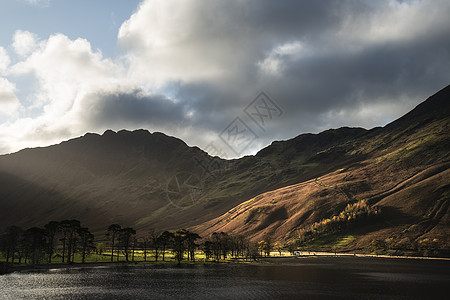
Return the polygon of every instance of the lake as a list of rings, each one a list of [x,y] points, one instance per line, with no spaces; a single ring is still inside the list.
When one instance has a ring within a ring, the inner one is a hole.
[[[346,299],[417,299],[446,298],[450,289],[450,261],[344,257],[306,257],[308,258],[279,259],[277,264],[255,264],[177,265],[163,264],[110,265],[91,267],[61,268],[57,269],[23,271],[0,276],[0,299],[191,299],[324,299],[332,297]]]

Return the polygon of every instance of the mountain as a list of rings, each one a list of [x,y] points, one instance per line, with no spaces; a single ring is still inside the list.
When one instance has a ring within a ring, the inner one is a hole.
[[[335,241],[345,249],[365,248],[374,240],[391,238],[418,241],[428,238],[448,248],[449,220],[449,151],[450,87],[446,87],[428,99],[404,116],[386,126],[367,130],[360,128],[347,128],[331,129],[318,134],[303,134],[286,141],[277,141],[253,155],[230,161],[212,157],[197,147],[189,147],[182,140],[159,133],[151,133],[145,130],[115,132],[108,130],[103,135],[89,134],[50,147],[27,149],[12,154],[0,156],[0,229],[12,224],[24,227],[41,226],[51,220],[77,218],[97,234],[103,234],[108,224],[117,223],[144,231],[151,228],[159,230],[189,227],[205,236],[215,231],[225,231],[235,234],[245,234],[256,240],[268,234],[275,239],[290,241],[297,239],[309,228],[346,210],[347,205],[354,205],[366,198],[369,207],[380,207],[381,215],[363,226],[341,229],[338,234],[345,242]]]
[[[312,178],[343,164],[347,159],[324,165],[314,162],[303,163],[310,157],[345,140],[361,134],[365,129],[342,128],[317,135],[299,135],[294,153],[286,152],[286,156],[274,159],[268,153],[229,161],[209,156],[199,148],[189,147],[181,140],[158,133],[150,133],[145,130],[113,132],[109,130],[102,135],[90,134],[49,147],[23,150],[13,154],[0,156],[0,208],[2,212],[0,227],[12,224],[25,227],[44,224],[48,221],[75,217],[97,232],[102,232],[107,224],[116,223],[142,228],[171,229],[195,225],[220,215],[248,198],[269,190],[295,182]],[[184,195],[176,195],[172,193],[175,175],[181,181],[192,175],[191,183],[200,189],[193,202]],[[185,202],[174,203],[180,200]]]
[[[382,128],[376,128],[348,138],[310,157],[306,162],[317,162],[319,167],[332,162],[341,161],[342,166],[315,178],[277,189],[254,197],[214,219],[194,227],[197,232],[206,236],[215,231],[222,231],[250,236],[260,240],[269,235],[273,240],[299,241],[316,249],[324,245],[324,250],[331,250],[332,246],[341,250],[369,249],[374,241],[385,243],[387,248],[398,249],[429,247],[440,250],[440,254],[449,255],[450,221],[449,217],[450,181],[450,87],[446,87],[419,105],[406,115]],[[259,152],[256,156],[271,157],[275,160],[283,159],[292,167],[292,160],[287,159],[300,147],[305,136],[303,135],[288,141],[275,143]],[[359,219],[356,205],[371,207],[381,212],[376,218]],[[325,131],[317,136],[329,134],[328,140],[340,135],[340,130]],[[341,221],[340,216],[355,218],[349,222]]]

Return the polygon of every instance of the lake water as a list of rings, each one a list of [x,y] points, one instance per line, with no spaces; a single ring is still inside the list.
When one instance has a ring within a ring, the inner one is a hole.
[[[346,257],[338,258],[312,257],[293,259],[276,264],[188,265],[177,266],[173,265],[140,264],[132,265],[115,265],[96,267],[68,268],[17,272],[11,274],[0,276],[0,299],[190,299],[324,299],[333,297],[345,299],[431,299],[448,298],[450,289],[450,261],[442,261]]]

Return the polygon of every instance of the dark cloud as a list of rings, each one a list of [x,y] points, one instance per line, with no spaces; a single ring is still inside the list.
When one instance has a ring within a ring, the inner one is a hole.
[[[133,50],[139,49],[140,54],[133,57],[141,64],[148,64],[149,71],[156,64],[170,75],[161,77],[165,82],[178,78],[172,86],[175,102],[161,98],[141,98],[136,94],[124,95],[106,102],[105,113],[113,119],[126,118],[137,121],[151,119],[148,124],[158,123],[159,127],[175,133],[173,124],[190,128],[191,132],[183,132],[188,143],[205,146],[214,134],[218,135],[236,117],[243,118],[258,134],[253,150],[276,139],[286,139],[304,132],[317,132],[331,127],[350,126],[372,127],[386,124],[406,112],[425,98],[448,84],[450,60],[450,48],[448,34],[450,22],[443,11],[450,12],[450,6],[444,2],[406,2],[402,4],[388,1],[268,1],[211,1],[205,2],[193,1],[174,9],[173,28],[169,22],[160,30],[148,31],[145,26],[132,29],[122,35],[121,42]],[[262,130],[246,117],[244,109],[260,91],[268,92],[284,111],[283,116],[268,122],[268,127]],[[148,1],[129,22],[156,28],[162,25],[151,18],[152,10],[158,1]],[[209,68],[219,70],[220,76],[197,77],[185,72],[187,67],[198,68],[198,74]],[[179,64],[158,53],[158,45],[153,43],[152,37],[163,42],[165,48]],[[208,132],[207,139],[199,139],[199,132]],[[115,111],[107,113],[113,106]],[[433,17],[432,21],[422,18]]]
[[[95,126],[99,126],[110,125],[112,122],[125,125],[134,124],[146,124],[150,125],[165,124],[173,124],[179,126],[185,122],[184,115],[187,108],[185,103],[176,103],[169,99],[163,95],[144,95],[142,90],[134,90],[129,92],[107,92],[95,93],[87,96],[85,101],[91,104],[89,111],[87,111],[86,120]]]

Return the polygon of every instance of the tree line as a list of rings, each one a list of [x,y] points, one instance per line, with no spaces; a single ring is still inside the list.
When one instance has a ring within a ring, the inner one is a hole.
[[[29,263],[33,264],[52,263],[52,259],[56,257],[61,257],[62,262],[70,263],[74,261],[76,252],[81,254],[82,263],[84,263],[87,255],[94,249],[94,236],[87,227],[82,227],[80,221],[76,220],[64,220],[59,222],[51,221],[42,228],[34,227],[24,230],[16,226],[9,226],[0,236],[0,250],[7,262]]]
[[[173,231],[164,231],[159,233],[154,230],[150,230],[138,237],[136,230],[130,227],[123,227],[118,224],[112,224],[106,229],[107,245],[103,242],[94,243],[94,236],[87,227],[83,227],[79,220],[65,220],[61,221],[51,221],[42,228],[34,227],[24,230],[16,226],[9,226],[0,236],[0,251],[7,262],[16,263],[34,264],[51,263],[57,260],[63,263],[74,263],[76,256],[82,263],[86,263],[86,258],[94,252],[102,256],[109,255],[111,262],[123,259],[134,262],[137,256],[143,261],[147,261],[150,257],[156,261],[160,260],[165,261],[168,253],[179,263],[184,260],[195,261],[199,251],[203,252],[205,260],[217,262],[232,257],[254,259],[263,254],[269,255],[272,249],[278,242],[273,245],[268,235],[263,241],[253,242],[241,235],[230,235],[224,232],[216,232],[207,238],[203,238],[196,233],[185,229]]]
[[[179,263],[183,260],[196,261],[196,253],[199,251],[203,252],[207,261],[213,261],[217,262],[232,257],[236,257],[256,259],[260,254],[261,247],[259,243],[253,242],[241,235],[230,235],[224,232],[214,232],[209,238],[205,239],[196,233],[185,229],[173,231],[165,231],[159,234],[152,229],[138,239],[135,235],[137,233],[129,228],[123,228],[118,224],[113,224],[108,227],[107,233],[111,250],[110,256],[111,261],[119,260],[120,255],[125,256],[126,261],[129,261],[129,256],[134,262],[135,251],[139,250],[144,261],[147,261],[148,257],[152,256],[155,261],[161,260],[166,261],[167,250],[173,254],[173,258]],[[130,238],[128,234],[131,232],[134,236]],[[265,249],[271,248],[267,245]]]
[[[357,226],[364,225],[372,222],[381,216],[381,208],[377,206],[372,206],[364,199],[351,204],[349,203],[340,213],[329,218],[326,218],[297,230],[297,237],[289,243],[288,248],[297,247],[302,244],[320,237],[323,235],[338,232],[344,229],[353,228]]]

